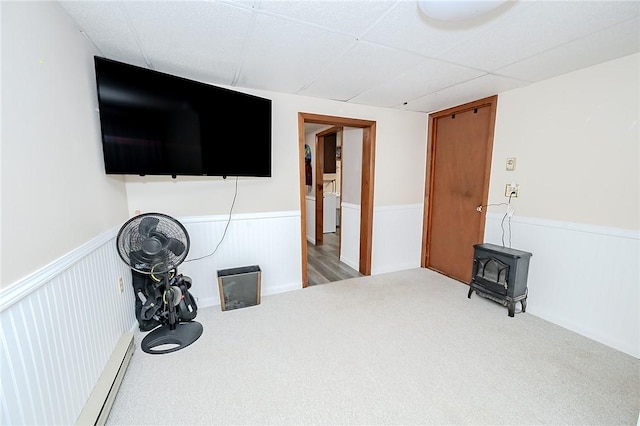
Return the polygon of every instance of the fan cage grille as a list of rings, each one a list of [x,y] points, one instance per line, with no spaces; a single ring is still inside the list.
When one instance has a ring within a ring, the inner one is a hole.
[[[145,274],[159,274],[166,273],[177,268],[187,257],[190,245],[189,235],[183,225],[173,217],[159,213],[146,213],[132,218],[121,227],[117,237],[117,244],[118,252],[123,261],[132,269]],[[170,250],[164,249],[159,255],[149,256],[142,253],[142,244],[148,237],[140,233],[140,225],[145,218],[157,218],[158,222],[153,231],[158,234],[160,238],[175,239],[185,246],[183,251],[177,255]]]

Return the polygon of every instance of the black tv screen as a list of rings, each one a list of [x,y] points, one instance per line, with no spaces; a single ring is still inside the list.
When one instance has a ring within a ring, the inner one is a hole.
[[[95,56],[95,67],[105,169],[107,174],[216,176],[248,176],[271,177],[271,100],[111,60]]]

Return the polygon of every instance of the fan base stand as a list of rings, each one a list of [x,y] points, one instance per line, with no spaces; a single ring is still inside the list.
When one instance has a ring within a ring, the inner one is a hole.
[[[191,322],[183,322],[175,324],[175,329],[172,330],[169,325],[163,325],[151,331],[141,342],[141,348],[145,353],[154,354],[164,354],[177,351],[188,346],[197,340],[203,334],[203,328],[201,324],[192,320]],[[166,345],[173,345],[169,347],[162,347]]]

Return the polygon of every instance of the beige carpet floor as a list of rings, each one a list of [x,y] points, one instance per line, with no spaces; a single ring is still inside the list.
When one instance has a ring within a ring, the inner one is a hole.
[[[199,310],[197,320],[205,326],[201,339],[183,350],[163,355],[148,355],[138,347],[144,333],[136,334],[136,349],[107,423],[113,425],[164,424],[182,425],[281,424],[309,425],[513,424],[637,425],[640,405],[640,360],[526,313],[509,318],[505,307],[476,295],[467,300],[468,286],[426,269],[415,269],[401,272],[347,280],[265,297],[257,306],[222,312],[218,306]]]

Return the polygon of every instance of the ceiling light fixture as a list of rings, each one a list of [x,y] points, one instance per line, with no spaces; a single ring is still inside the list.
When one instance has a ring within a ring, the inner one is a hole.
[[[475,18],[485,14],[505,3],[508,0],[418,0],[418,5],[422,12],[429,17],[436,20],[454,22],[467,20]]]

